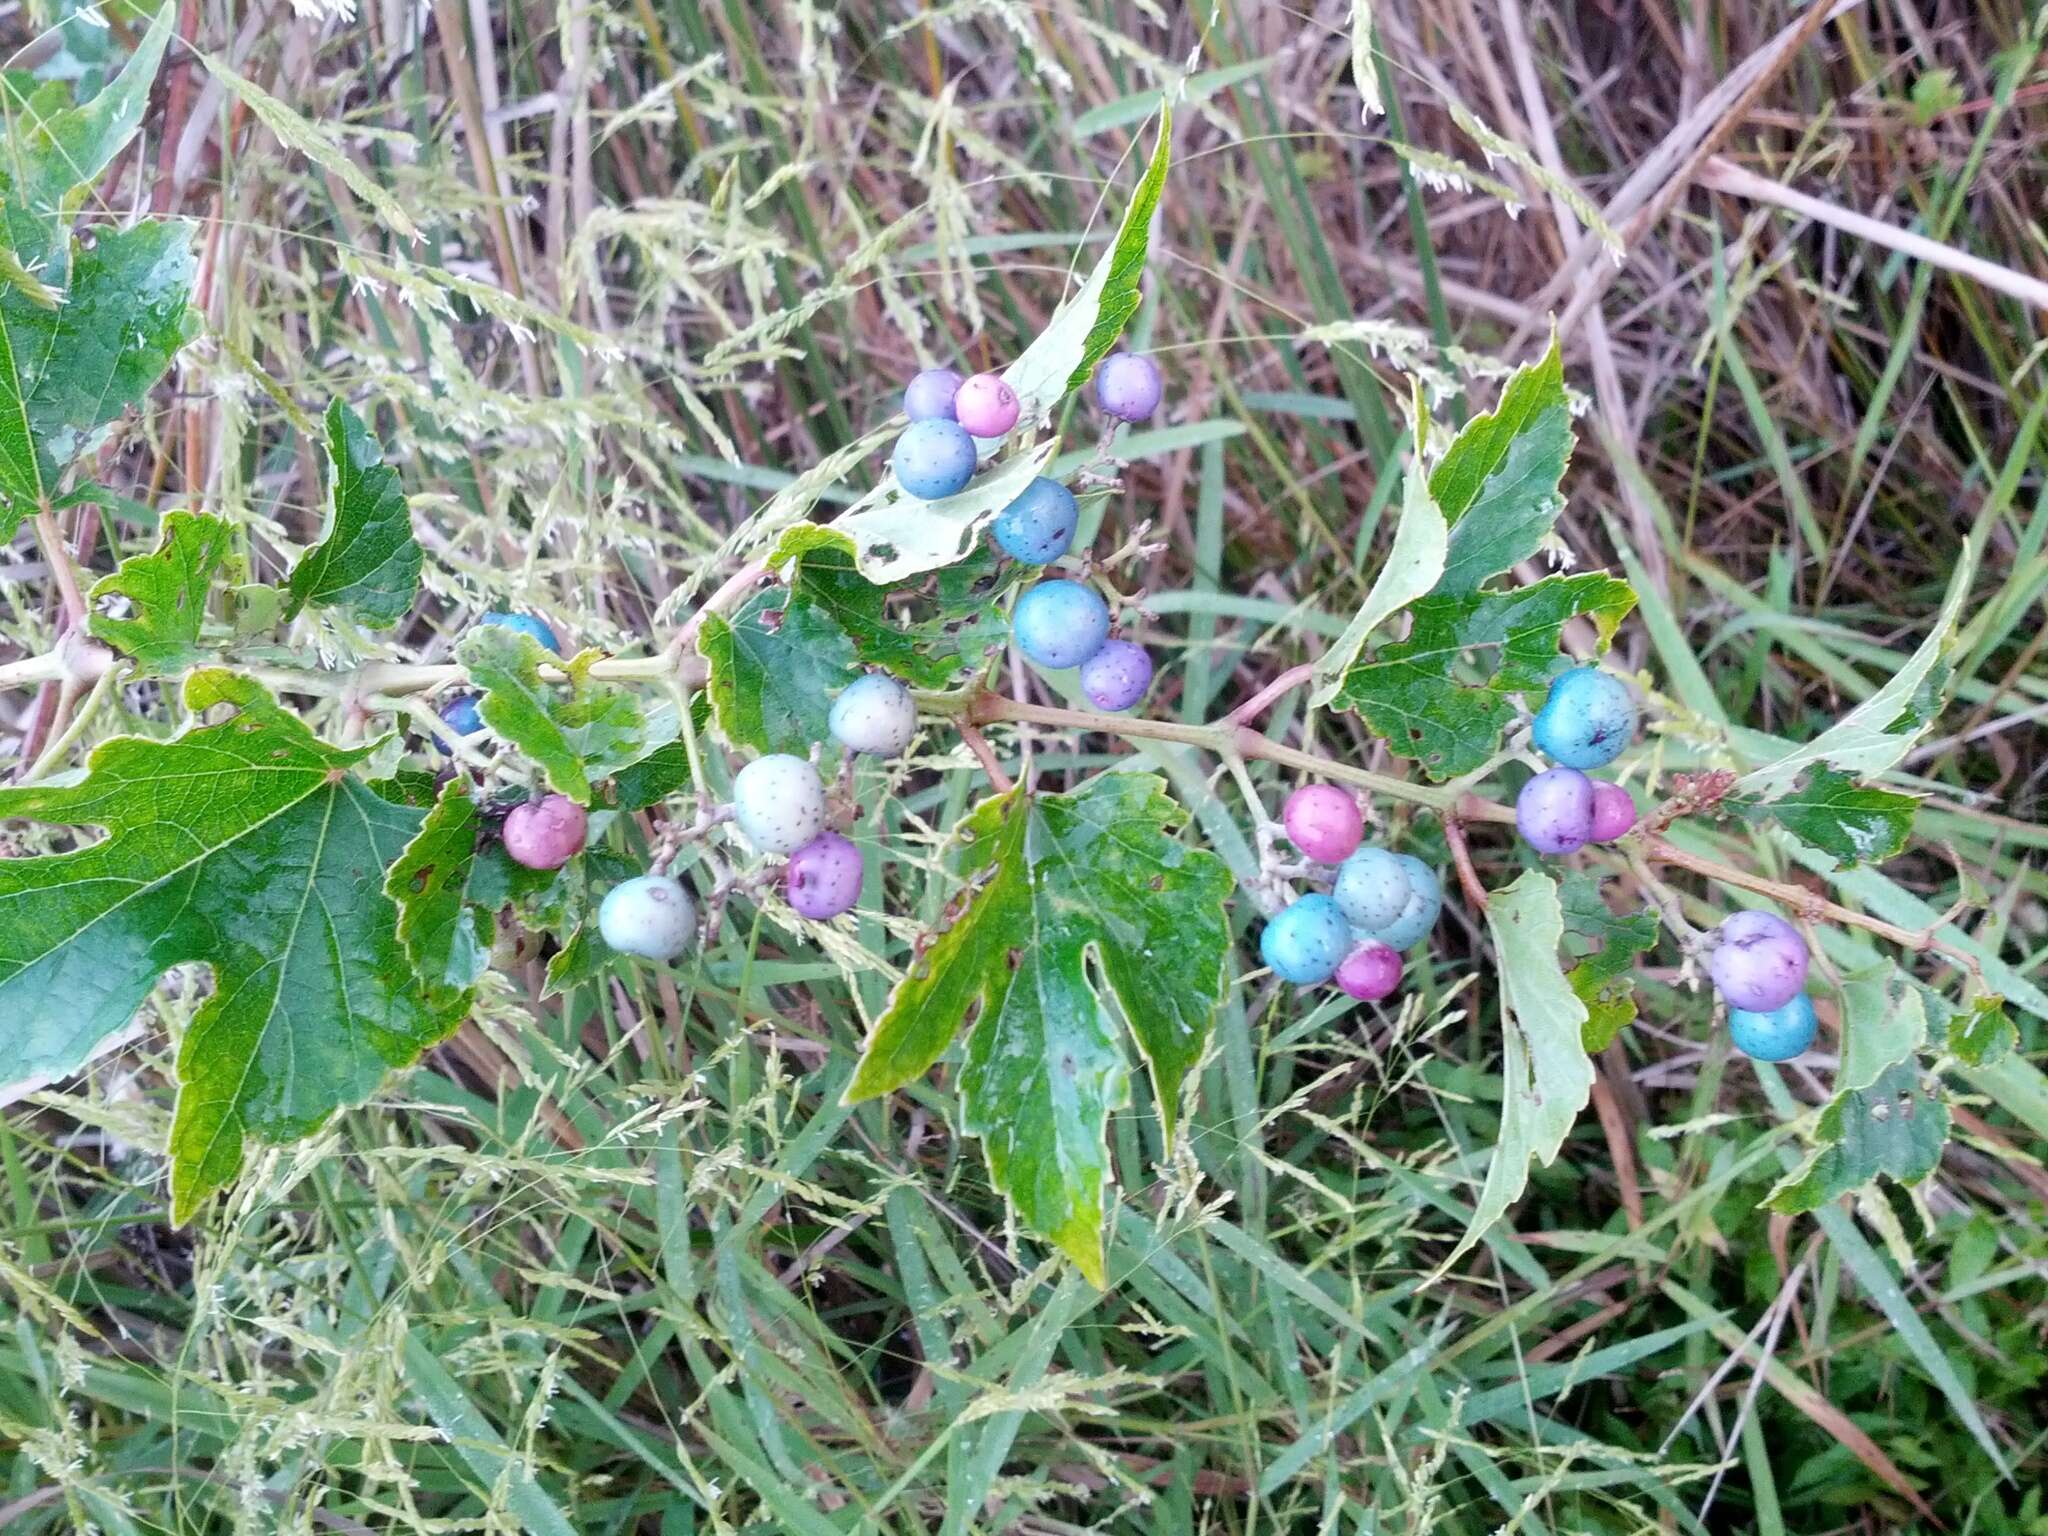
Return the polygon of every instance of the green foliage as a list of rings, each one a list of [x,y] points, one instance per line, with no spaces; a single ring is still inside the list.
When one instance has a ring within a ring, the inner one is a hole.
[[[127,1023],[165,969],[197,960],[211,966],[216,989],[185,1031],[178,1050],[179,1095],[170,1133],[174,1206],[179,1221],[239,1170],[246,1135],[278,1141],[311,1132],[339,1105],[361,1101],[385,1075],[454,1027],[461,1010],[420,998],[397,934],[397,914],[382,892],[383,873],[420,825],[420,815],[377,796],[349,771],[369,753],[327,746],[254,684],[222,672],[195,672],[185,684],[185,703],[195,714],[223,704],[234,713],[163,742],[123,736],[101,745],[82,779],[0,790],[0,816],[105,829],[106,839],[51,856],[0,861],[0,1079],[75,1069],[102,1036]]]
[[[1907,1186],[1919,1183],[1937,1166],[1949,1132],[1950,1114],[1937,1085],[1922,1078],[1916,1063],[1910,1059],[1888,1065],[1869,1085],[1837,1095],[1820,1113],[1811,1154],[1773,1189],[1765,1201],[1769,1209],[1790,1215],[1812,1211],[1876,1180],[1881,1174]]]
[[[544,680],[540,670],[559,661],[528,634],[500,625],[477,625],[459,643],[456,654],[483,693],[478,712],[490,730],[542,768],[552,789],[588,806],[593,798],[593,783],[641,759],[651,744],[646,718],[636,696],[625,688],[592,681],[586,673],[595,656],[588,654],[564,664],[565,681],[558,685]]]
[[[1151,227],[1163,193],[1171,152],[1172,109],[1162,104],[1152,155],[1123,215],[1114,242],[1079,293],[1070,300],[1004,375],[1028,409],[1048,409],[1062,396],[1086,385],[1096,364],[1112,350],[1141,302],[1140,280],[1147,262]],[[1094,313],[1085,330],[1076,361],[1068,371],[1064,387],[1055,393],[1049,386],[1071,342],[1071,330],[1088,318],[1091,302]]]
[[[763,752],[807,753],[812,744],[828,739],[831,699],[859,675],[853,641],[828,613],[809,601],[798,601],[784,589],[771,589],[752,596],[729,621],[716,613],[704,619],[697,644],[709,667],[709,690],[720,729],[731,743]]]
[[[1591,617],[1603,647],[1636,601],[1629,584],[1597,572],[1574,576],[1552,576],[1527,587],[1457,596],[1434,594],[1413,604],[1411,633],[1346,671],[1335,702],[1359,713],[1396,754],[1417,760],[1432,778],[1447,779],[1481,767],[1499,745],[1513,711],[1511,695],[1542,688],[1566,665],[1557,648],[1564,624],[1577,615]]]
[[[963,491],[951,497],[926,501],[901,492],[891,476],[833,522],[834,530],[853,541],[860,573],[875,584],[890,586],[967,558],[983,528],[1050,464],[1058,443],[1051,439],[1034,448],[1020,449],[998,465],[982,469]]]
[[[1473,593],[1489,578],[1537,552],[1562,512],[1561,481],[1570,456],[1573,438],[1558,341],[1554,334],[1548,352],[1537,362],[1517,370],[1504,389],[1496,411],[1476,417],[1463,428],[1430,477],[1430,493],[1449,526],[1445,567],[1436,590],[1449,596]]]
[[[234,536],[230,524],[212,515],[178,511],[165,515],[154,552],[130,557],[93,587],[89,596],[94,603],[116,595],[129,600],[131,616],[116,619],[96,611],[88,617],[91,635],[131,656],[143,675],[166,675],[180,670],[204,656],[198,641],[206,614],[206,601],[214,576],[229,554]]]
[[[1767,803],[1736,798],[1727,802],[1758,820],[1774,819],[1802,841],[1848,865],[1863,861],[1881,862],[1902,852],[1908,839],[1918,802],[1917,798],[1860,784],[1849,776],[1821,766],[1799,787],[1779,799]]]
[[[1201,1057],[1223,984],[1231,933],[1223,905],[1234,884],[1222,860],[1175,839],[1185,818],[1153,776],[1111,773],[1065,795],[1033,795],[1019,789],[983,802],[963,824],[962,876],[976,883],[963,908],[916,962],[874,1027],[847,1095],[854,1103],[903,1086],[929,1070],[978,1007],[961,1081],[963,1127],[982,1139],[993,1178],[1028,1226],[1058,1246],[1097,1286],[1104,1284],[1104,1189],[1110,1178],[1104,1131],[1109,1113],[1128,1102],[1128,1068],[1102,988],[1113,995],[1151,1072],[1156,1104],[1171,1136],[1184,1077]]]
[[[496,927],[494,908],[479,904],[471,889],[480,866],[476,855],[482,819],[465,780],[451,779],[422,825],[386,874],[383,891],[398,909],[397,934],[419,982],[438,1004],[452,1004],[476,985],[489,965]]]
[[[308,605],[344,607],[367,626],[389,628],[410,612],[418,588],[423,554],[413,535],[409,509],[395,470],[383,464],[380,447],[361,421],[341,400],[331,402],[325,418],[329,472],[327,520],[321,543],[308,550],[294,566],[289,578],[290,614]]]
[[[1583,941],[1572,946],[1583,955],[1567,974],[1567,982],[1588,1012],[1581,1043],[1589,1056],[1603,1049],[1637,1017],[1633,975],[1639,956],[1654,948],[1661,931],[1655,912],[1644,910],[1617,917],[1605,901],[1597,880],[1577,872],[1564,877],[1560,891],[1566,938]]]

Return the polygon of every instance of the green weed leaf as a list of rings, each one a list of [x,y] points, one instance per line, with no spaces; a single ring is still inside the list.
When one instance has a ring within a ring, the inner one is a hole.
[[[465,780],[450,779],[418,831],[385,876],[384,892],[399,910],[397,933],[416,976],[433,998],[452,1005],[483,977],[496,936],[495,905],[483,906],[470,888],[480,869],[477,853],[482,820]]]
[[[478,625],[457,645],[457,657],[483,692],[478,711],[488,728],[542,768],[552,788],[586,806],[592,802],[593,783],[640,759],[649,747],[648,724],[634,695],[623,688],[591,681],[585,673],[597,654],[588,652],[565,665],[565,683],[544,682],[539,669],[558,661],[530,636],[503,625]]]
[[[89,616],[88,629],[94,637],[132,657],[143,675],[164,675],[178,671],[203,657],[198,642],[212,579],[229,554],[233,535],[230,525],[216,516],[176,510],[164,516],[156,549],[147,555],[130,556],[92,588],[90,596],[95,603],[114,595],[129,599],[131,616],[117,619],[95,611]]]
[[[1919,801],[1914,797],[1860,784],[1850,776],[1822,766],[1800,787],[1773,802],[1741,802],[1753,819],[1773,818],[1803,842],[1835,857],[1844,865],[1885,861],[1904,850]]]
[[[360,621],[374,628],[390,628],[410,611],[418,589],[423,556],[412,532],[409,509],[395,470],[383,464],[380,446],[361,421],[341,400],[331,401],[325,419],[330,470],[327,519],[321,543],[304,552],[289,577],[291,615],[308,605],[345,607]]]
[[[1823,1109],[1816,1125],[1814,1149],[1800,1166],[1780,1180],[1763,1202],[1768,1209],[1788,1214],[1813,1211],[1885,1175],[1906,1186],[1918,1184],[1937,1166],[1950,1129],[1950,1113],[1936,1083],[1921,1078],[1916,1062],[1910,1059],[1891,1064],[1868,1086],[1840,1094]]]
[[[1928,1040],[1927,994],[1894,961],[1884,960],[1843,975],[1841,993],[1843,1014],[1841,1060],[1835,1086],[1838,1094],[1868,1088],[1892,1065],[1911,1059]]]
[[[808,753],[811,744],[828,739],[831,699],[859,675],[854,642],[828,612],[782,588],[771,588],[750,598],[730,619],[707,613],[697,644],[709,667],[708,687],[720,729],[733,744],[764,752]]]
[[[1572,450],[1573,437],[1556,335],[1543,358],[1518,370],[1508,381],[1496,410],[1468,421],[1430,477],[1430,492],[1450,527],[1445,567],[1437,591],[1451,595],[1474,593],[1484,581],[1538,551],[1564,506],[1558,490]]]
[[[1157,1103],[1171,1135],[1183,1079],[1200,1058],[1223,986],[1231,935],[1224,904],[1234,885],[1224,861],[1175,837],[1186,818],[1156,776],[1110,772],[1065,795],[1031,795],[1019,789],[983,802],[965,823],[967,896],[952,925],[925,951],[899,986],[868,1041],[846,1097],[855,1102],[899,1088],[931,1068],[972,1014],[976,1016],[961,1077],[964,1129],[982,1138],[993,1178],[1027,1225],[1055,1244],[1097,1285],[1103,1284],[1104,1189],[1110,1177],[1104,1134],[1108,1113],[1129,1102],[1126,1059],[1103,990],[1112,993],[1150,1070]]]
[[[1583,956],[1567,975],[1567,982],[1588,1011],[1581,1039],[1589,1056],[1603,1049],[1637,1017],[1633,974],[1638,956],[1655,947],[1661,928],[1655,912],[1644,910],[1617,917],[1603,899],[1598,881],[1582,872],[1565,875],[1560,891],[1567,939],[1581,941],[1570,945]]]

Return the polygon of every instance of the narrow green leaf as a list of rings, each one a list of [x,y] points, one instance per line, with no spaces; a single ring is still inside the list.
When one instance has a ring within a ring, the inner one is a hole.
[[[860,675],[853,641],[831,616],[813,603],[798,600],[787,588],[775,587],[752,596],[729,621],[722,615],[706,614],[697,644],[709,667],[708,687],[720,729],[731,743],[764,752],[807,752],[812,744],[829,738],[829,709],[834,696]]]
[[[163,675],[179,671],[204,655],[197,643],[206,611],[206,600],[214,576],[228,555],[232,541],[232,527],[219,517],[177,510],[164,516],[156,549],[148,554],[129,557],[90,590],[93,603],[115,596],[128,598],[132,614],[117,619],[96,611],[89,616],[88,627],[92,636],[132,657],[144,675]]]
[[[1763,802],[1731,797],[1731,806],[1745,810],[1752,820],[1774,818],[1800,840],[1850,865],[1861,861],[1880,862],[1897,855],[1905,847],[1919,801],[1914,797],[1863,785],[1847,775],[1820,766],[1804,784],[1776,801]]]
[[[1572,450],[1573,440],[1558,340],[1555,334],[1544,358],[1518,369],[1505,386],[1497,409],[1467,423],[1432,474],[1429,488],[1450,527],[1445,570],[1437,591],[1454,595],[1475,592],[1486,579],[1537,552],[1563,508],[1559,487]]]
[[[310,1133],[338,1106],[362,1101],[392,1068],[408,1064],[460,1019],[420,997],[397,933],[398,914],[383,892],[383,875],[421,825],[422,814],[384,799],[348,771],[372,750],[330,747],[247,679],[204,670],[187,678],[184,703],[195,714],[224,704],[233,715],[162,741],[122,736],[99,746],[82,777],[0,791],[0,816],[103,829],[107,836],[68,853],[0,862],[0,1081],[73,1070],[102,1036],[128,1022],[164,970],[189,961],[211,965],[215,985],[178,1045],[179,1092],[170,1135],[174,1216],[184,1221],[207,1193],[236,1176],[246,1135],[276,1141]]]
[[[1937,1085],[1921,1078],[1916,1062],[1907,1059],[1888,1066],[1869,1086],[1837,1095],[1822,1111],[1816,1127],[1814,1149],[1803,1163],[1780,1180],[1763,1202],[1768,1209],[1788,1214],[1813,1211],[1885,1175],[1906,1186],[1919,1183],[1937,1166],[1950,1129],[1950,1114]]]
[[[639,760],[649,743],[646,721],[634,695],[623,688],[590,681],[585,674],[596,653],[587,653],[566,665],[567,681],[559,685],[543,681],[539,669],[559,663],[530,636],[504,626],[479,624],[457,645],[457,657],[483,692],[478,711],[488,727],[543,769],[552,788],[584,805],[592,802],[592,784]]]
[[[321,543],[306,551],[289,574],[290,615],[308,605],[345,607],[364,624],[380,629],[394,625],[410,611],[418,589],[423,553],[412,533],[410,512],[396,471],[383,463],[380,446],[356,414],[338,399],[330,403],[325,420],[330,470],[327,517]]]
[[[1111,772],[1065,795],[1031,795],[1019,789],[983,802],[966,821],[963,875],[973,884],[964,906],[899,985],[867,1044],[846,1098],[853,1103],[900,1087],[928,1070],[978,1008],[961,1079],[964,1128],[982,1138],[993,1177],[1026,1224],[1065,1252],[1094,1284],[1103,1284],[1102,1229],[1108,1160],[1103,1138],[1107,1115],[1128,1101],[1127,1066],[1101,989],[1113,994],[1151,1071],[1156,1099],[1171,1135],[1183,1078],[1200,1058],[1223,986],[1231,935],[1224,904],[1234,885],[1223,861],[1176,839],[1185,817],[1155,776]]]
[[[1525,1191],[1531,1161],[1552,1162],[1590,1095],[1594,1073],[1582,1041],[1588,1011],[1564,979],[1557,955],[1564,921],[1555,883],[1543,872],[1527,870],[1510,886],[1490,893],[1486,919],[1498,962],[1503,1036],[1503,1099],[1500,1128],[1487,1174],[1465,1233],[1435,1272],[1440,1275],[1477,1242]]]

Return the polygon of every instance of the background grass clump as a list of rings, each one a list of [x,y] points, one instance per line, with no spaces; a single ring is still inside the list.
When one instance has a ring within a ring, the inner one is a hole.
[[[2030,979],[2043,960],[2048,348],[2024,283],[2048,280],[2048,35],[2018,0],[1867,0],[1824,22],[1788,0],[1693,8],[1480,0],[1371,6],[1377,51],[1355,52],[1358,7],[952,4],[234,5],[177,0],[177,32],[141,137],[100,182],[88,216],[111,227],[139,208],[198,220],[200,338],[98,463],[111,497],[64,528],[90,570],[151,547],[161,512],[196,507],[231,518],[247,578],[273,580],[321,529],[317,412],[338,395],[373,421],[410,494],[428,594],[397,635],[413,660],[440,661],[482,611],[513,606],[606,649],[645,641],[731,573],[727,541],[772,496],[792,519],[848,494],[809,473],[875,433],[920,365],[999,366],[1031,339],[1109,234],[1164,88],[1178,91],[1173,165],[1133,339],[1167,367],[1169,409],[1141,434],[1109,519],[1152,519],[1144,637],[1162,664],[1153,713],[1206,721],[1341,633],[1378,567],[1405,446],[1387,382],[1420,373],[1455,420],[1559,329],[1584,410],[1556,559],[1627,572],[1642,605],[1617,647],[1663,691],[1676,734],[1729,719],[1805,740],[1878,688],[1934,617],[1965,533],[1983,542],[1947,711],[1906,767],[1927,795],[1914,847],[1884,870],[1909,927],[1974,896],[1973,939]],[[2046,1105],[1979,1093],[1954,1104],[1957,1134],[1934,1177],[1793,1220],[1759,1210],[1827,1076],[1732,1063],[1704,996],[1652,963],[1638,1021],[1599,1057],[1595,1108],[1503,1226],[1446,1280],[1423,1284],[1460,1230],[1497,1126],[1499,1052],[1479,932],[1450,915],[1403,1009],[1378,1027],[1259,981],[1230,991],[1184,1146],[1141,1107],[1110,1126],[1122,1197],[1099,1292],[1011,1228],[943,1083],[849,1110],[839,1100],[890,973],[952,893],[940,843],[981,791],[972,758],[947,746],[896,773],[862,813],[879,872],[850,957],[730,929],[687,979],[615,978],[543,999],[539,968],[490,979],[463,1031],[311,1142],[264,1153],[232,1195],[177,1229],[161,1181],[171,1051],[201,978],[167,983],[129,1042],[74,1082],[27,1087],[0,1125],[0,1528],[16,1532],[1037,1533],[2048,1530]],[[132,46],[142,17],[36,3],[3,18],[12,69],[92,87]],[[58,618],[31,538],[0,561],[0,658],[46,652]],[[1160,759],[1210,845],[1242,857],[1248,835],[1192,757]],[[0,696],[0,755],[11,767],[48,746],[39,693]],[[1041,736],[1043,782],[1078,781],[1125,747]],[[1983,264],[1961,272],[1902,257],[1844,215],[1919,233]],[[93,729],[163,730],[170,705],[140,685]],[[1320,750],[1381,763],[1354,717],[1324,716]],[[374,642],[330,616],[310,646],[344,664]],[[1731,824],[1716,835],[1769,861],[1770,843]],[[1778,207],[1744,173],[1820,201]],[[1358,67],[1388,108],[1361,125]],[[2020,1055],[2041,1061],[2040,1021],[2020,1017]]]

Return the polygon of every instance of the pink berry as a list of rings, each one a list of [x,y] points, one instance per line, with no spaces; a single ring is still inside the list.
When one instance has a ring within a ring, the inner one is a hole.
[[[1637,818],[1636,806],[1629,792],[1619,785],[1604,781],[1593,781],[1592,840],[1601,843],[1613,842],[1633,829]]]
[[[526,802],[512,809],[504,822],[503,839],[508,854],[517,863],[533,869],[558,869],[584,848],[587,834],[587,816],[584,808],[563,795],[550,794],[539,800]]]
[[[982,373],[969,378],[962,383],[954,398],[954,416],[960,426],[976,438],[998,438],[1009,432],[1019,419],[1021,403],[1014,390],[996,374]]]
[[[1340,964],[1335,976],[1337,986],[1350,997],[1365,1001],[1377,1001],[1391,994],[1399,984],[1403,968],[1400,955],[1388,945],[1375,941],[1369,941],[1352,950]]]
[[[1309,859],[1326,864],[1339,864],[1357,849],[1363,834],[1363,818],[1352,794],[1329,784],[1310,784],[1292,791],[1283,809],[1283,824],[1290,839]]]
[[[803,917],[816,920],[828,919],[851,909],[859,898],[863,876],[863,861],[859,848],[843,835],[827,831],[797,850],[790,858],[785,875],[786,896],[792,908]]]

